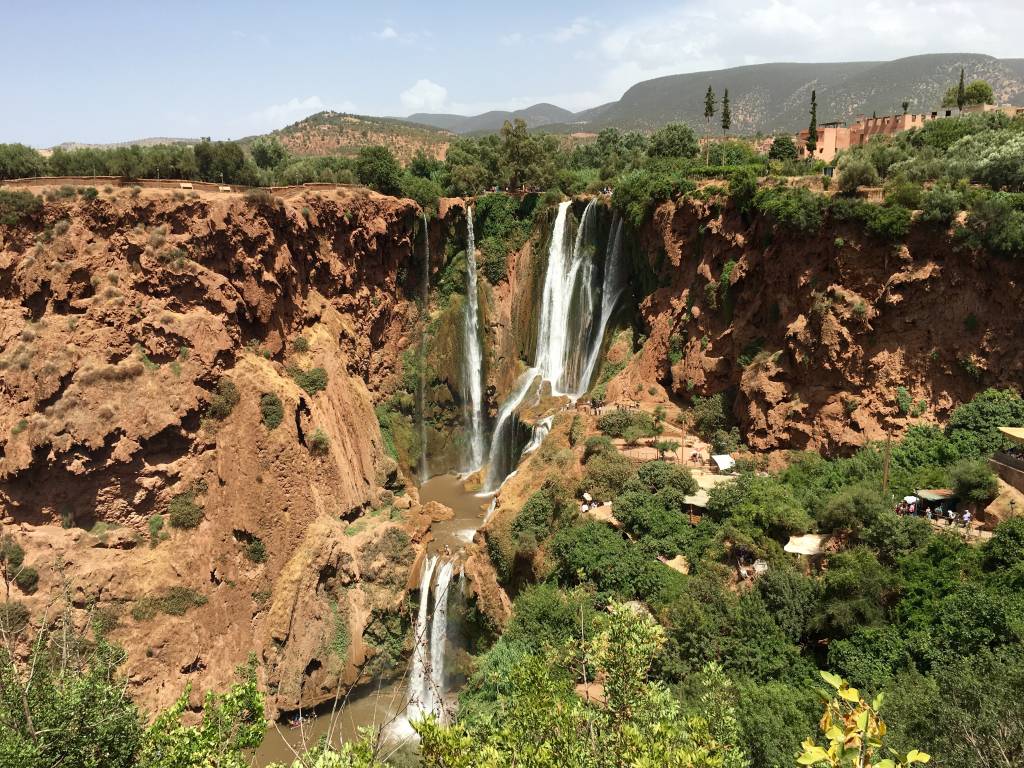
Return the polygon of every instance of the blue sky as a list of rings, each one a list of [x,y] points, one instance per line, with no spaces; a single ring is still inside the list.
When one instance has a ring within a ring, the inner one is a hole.
[[[108,142],[153,136],[234,138],[275,129],[322,109],[403,116],[416,111],[449,111],[467,114],[498,108],[517,108],[544,100],[577,110],[618,98],[631,84],[654,76],[768,61],[826,61],[892,58],[926,52],[971,51],[1005,57],[1024,57],[1024,3],[1001,0],[876,1],[774,0],[698,0],[632,3],[518,0],[514,3],[464,2],[244,2],[228,0],[161,2],[61,2],[0,0],[0,26],[9,76],[0,90],[0,142],[19,141],[41,147],[65,141]]]

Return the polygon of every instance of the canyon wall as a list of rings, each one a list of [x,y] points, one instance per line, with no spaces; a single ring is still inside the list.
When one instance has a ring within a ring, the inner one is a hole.
[[[260,659],[273,713],[333,699],[339,683],[350,683],[378,668],[395,666],[407,637],[404,597],[429,520],[385,447],[373,407],[395,385],[401,353],[415,338],[416,309],[406,292],[420,212],[415,203],[357,190],[304,194],[284,201],[270,196],[124,190],[106,191],[95,199],[52,196],[40,214],[0,232],[0,511],[3,533],[17,540],[40,579],[31,595],[11,585],[12,595],[39,622],[69,601],[79,627],[94,623],[129,652],[126,664],[133,696],[147,709],[166,706],[192,682],[194,705],[205,688],[224,688],[252,650]]]

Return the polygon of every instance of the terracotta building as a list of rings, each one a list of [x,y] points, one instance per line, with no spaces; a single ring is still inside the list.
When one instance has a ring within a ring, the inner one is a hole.
[[[904,131],[920,127],[932,120],[952,117],[958,113],[955,108],[944,109],[922,114],[899,114],[869,118],[862,116],[850,127],[841,121],[820,124],[817,129],[817,148],[814,154],[815,158],[830,163],[834,160],[839,151],[865,144],[876,136],[891,136]],[[962,113],[966,114],[996,111],[1001,111],[1011,117],[1024,115],[1024,107],[983,105],[965,107]],[[804,129],[795,138],[800,157],[807,157],[806,141],[810,131]]]

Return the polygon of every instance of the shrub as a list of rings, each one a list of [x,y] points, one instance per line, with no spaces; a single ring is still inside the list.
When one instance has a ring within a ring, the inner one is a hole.
[[[766,187],[759,190],[753,199],[755,208],[781,226],[797,231],[807,233],[819,231],[823,222],[823,217],[827,204],[826,198],[804,188]]]
[[[885,185],[885,199],[886,203],[914,210],[920,207],[923,194],[923,189],[921,185],[910,181],[904,178],[896,178],[888,181]]]
[[[168,536],[163,530],[164,524],[164,517],[161,515],[152,515],[148,521],[148,528],[150,536],[150,541],[151,547],[155,547],[162,540]]]
[[[962,500],[975,504],[983,505],[987,504],[998,495],[998,485],[996,476],[984,460],[976,459],[965,459],[954,465],[950,471],[951,480],[957,497]]]
[[[507,257],[503,245],[491,238],[482,241],[481,248],[483,256],[482,270],[486,279],[493,285],[497,285],[507,277]]]
[[[948,226],[954,218],[964,207],[963,194],[959,189],[952,187],[947,184],[937,184],[922,194],[920,202],[921,212],[921,220],[925,222]]]
[[[666,488],[675,489],[685,496],[695,493],[699,486],[689,470],[674,464],[661,461],[653,461],[642,464],[638,469],[635,477],[628,482],[627,490],[635,490],[653,494]]]
[[[297,336],[293,342],[293,348],[296,352],[303,353],[308,352],[311,347],[307,338],[303,336]]]
[[[608,454],[617,452],[617,450],[609,437],[602,435],[594,435],[586,438],[582,461],[586,463],[594,456]]]
[[[693,418],[693,427],[696,433],[706,440],[710,440],[716,432],[726,429],[729,423],[726,407],[726,401],[724,393],[718,393],[707,397],[697,396],[693,398],[692,414]]]
[[[329,452],[330,441],[328,435],[318,428],[311,437],[309,441],[309,450],[312,455],[319,456],[325,455]]]
[[[246,202],[256,207],[273,207],[275,203],[275,198],[269,190],[261,188],[255,188],[247,191],[244,196]]]
[[[205,490],[205,484],[201,482],[196,482],[188,490],[173,496],[167,508],[169,522],[172,527],[180,529],[192,529],[197,527],[203,519],[203,509],[195,503],[196,497]]]
[[[260,538],[253,536],[246,541],[243,548],[243,552],[246,558],[254,563],[262,563],[266,561],[267,557],[267,551],[263,542]]]
[[[212,398],[207,412],[210,417],[219,420],[225,420],[231,413],[240,400],[240,394],[235,384],[230,379],[222,378],[218,381],[217,392]]]
[[[22,603],[11,601],[6,601],[0,604],[0,632],[9,635],[17,634],[27,627],[30,615],[28,610]]]
[[[573,417],[568,434],[568,439],[570,446],[575,447],[583,437],[585,432],[585,429],[583,421],[579,415],[575,414]]]
[[[16,226],[41,212],[43,205],[41,199],[26,191],[12,191],[0,189],[0,225],[11,226]]]
[[[283,422],[283,404],[280,398],[275,394],[271,393],[267,393],[262,395],[260,402],[260,409],[262,421],[268,430],[276,429]]]
[[[30,594],[35,592],[38,584],[39,576],[37,570],[31,567],[23,567],[18,572],[14,580],[18,587],[24,592]]]
[[[901,414],[905,415],[910,413],[913,403],[911,395],[905,387],[901,386],[897,388],[896,397],[897,408]]]
[[[983,247],[995,255],[1021,258],[1024,254],[1024,211],[1019,210],[1012,195],[1003,192],[994,194],[983,194],[977,197],[972,205],[968,221],[968,231],[974,243]]]
[[[360,182],[384,194],[397,195],[401,193],[402,171],[401,167],[389,149],[383,146],[367,146],[360,149],[355,162],[356,175]]]
[[[304,371],[296,365],[288,369],[289,373],[299,386],[311,396],[315,396],[317,393],[326,389],[328,381],[328,376],[326,370],[321,367],[314,368],[308,371]]]
[[[845,163],[839,164],[840,174],[838,188],[843,195],[855,195],[859,186],[872,187],[877,186],[880,180],[877,170],[872,162],[860,154],[848,157]]]
[[[158,613],[176,616],[181,616],[194,607],[200,607],[208,602],[207,598],[196,591],[186,587],[174,586],[161,595],[153,596],[146,596],[137,601],[131,611],[132,618],[139,622],[151,620]]]
[[[737,208],[743,211],[749,210],[752,204],[757,191],[757,176],[751,169],[743,169],[732,174],[729,181],[729,194]]]
[[[617,452],[599,454],[590,458],[586,465],[581,483],[582,490],[589,492],[596,500],[603,501],[611,500],[620,494],[635,472],[633,462]]]
[[[599,430],[606,435],[613,437],[624,438],[630,428],[640,429],[641,436],[652,436],[656,435],[653,419],[650,414],[643,411],[630,411],[624,410],[606,413],[599,418],[597,424]]]

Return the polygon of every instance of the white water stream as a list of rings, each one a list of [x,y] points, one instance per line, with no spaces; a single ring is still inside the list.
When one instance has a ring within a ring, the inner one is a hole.
[[[466,425],[469,437],[469,454],[466,460],[466,472],[474,472],[483,465],[485,458],[482,379],[483,375],[479,323],[479,305],[475,240],[472,206],[467,206],[466,297],[464,307],[464,358],[462,362],[463,388],[466,399]]]

